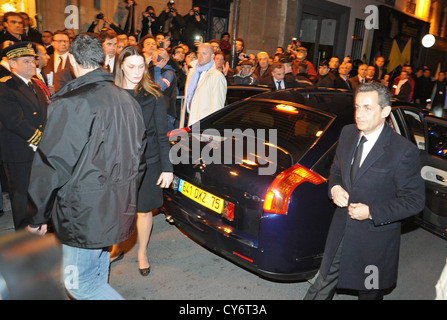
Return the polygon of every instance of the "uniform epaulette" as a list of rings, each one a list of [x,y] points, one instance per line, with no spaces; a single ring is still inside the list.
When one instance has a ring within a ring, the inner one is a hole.
[[[2,82],[2,83],[7,81],[13,77],[10,76],[7,76],[0,78],[0,82]]]

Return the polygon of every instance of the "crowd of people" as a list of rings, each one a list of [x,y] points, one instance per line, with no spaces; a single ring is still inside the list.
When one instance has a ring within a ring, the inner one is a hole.
[[[390,79],[384,70],[385,59],[378,57],[373,66],[353,62],[347,57],[342,61],[337,57],[322,61],[317,69],[307,58],[307,49],[296,39],[286,49],[278,48],[273,56],[264,51],[248,55],[242,38],[235,41],[235,56],[231,55],[230,34],[224,33],[221,39],[204,40],[207,27],[201,16],[199,7],[194,7],[185,15],[179,15],[172,0],[158,16],[151,5],[139,15],[135,1],[129,0],[127,8],[129,12],[124,27],[112,22],[101,12],[95,17],[87,33],[75,34],[73,30],[39,31],[31,26],[27,13],[8,12],[3,17],[3,29],[0,38],[2,60],[0,67],[0,153],[8,184],[15,229],[25,229],[41,235],[53,228],[63,245],[65,265],[77,265],[83,282],[79,290],[68,290],[73,297],[81,299],[106,298],[121,298],[107,283],[106,271],[111,263],[122,258],[124,253],[120,245],[136,228],[138,232],[138,270],[143,277],[150,273],[147,247],[152,227],[152,213],[162,205],[162,188],[168,188],[173,178],[173,168],[170,162],[167,132],[187,124],[192,125],[204,117],[224,107],[228,84],[264,85],[276,90],[298,87],[315,86],[354,90],[363,82],[379,82],[391,88],[396,99],[412,101],[424,107],[444,107],[445,95],[444,73],[433,81],[430,69],[422,70],[422,76],[414,77],[409,67],[405,66],[398,77]],[[102,270],[97,278],[89,272],[95,268]],[[53,200],[56,210],[52,214]]]

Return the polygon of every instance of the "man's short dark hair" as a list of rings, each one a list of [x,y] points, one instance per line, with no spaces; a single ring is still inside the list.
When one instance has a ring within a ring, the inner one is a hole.
[[[241,42],[243,47],[245,48],[245,43],[243,39],[242,38],[238,38],[235,40]]]
[[[99,39],[95,34],[89,33],[81,33],[73,41],[70,46],[69,51],[74,57],[76,61],[81,67],[86,68],[97,68],[102,66],[104,62],[105,57],[102,45]]]
[[[183,51],[184,51],[184,48],[183,47],[178,45],[179,46],[175,46],[172,50],[172,54],[174,55],[178,52],[176,51],[180,49]]]
[[[143,50],[144,46],[144,42],[148,39],[154,39],[155,41],[155,37],[151,35],[148,35],[144,36],[141,40],[140,38],[139,44],[140,48],[142,48]]]
[[[54,37],[57,35],[64,35],[68,37],[69,39],[69,36],[67,32],[62,30],[57,30],[53,33],[52,34],[52,38],[53,36],[52,40],[54,40]]]
[[[107,28],[102,30],[101,30],[99,34],[99,39],[101,43],[103,43],[108,40],[116,38],[118,36],[116,32],[114,30]]]
[[[274,62],[270,67],[272,72],[277,69],[279,69],[284,68],[283,64],[280,62]]]
[[[379,104],[381,108],[383,108],[387,106],[391,106],[392,93],[391,92],[389,88],[385,86],[380,83],[373,82],[369,82],[359,86],[356,90],[355,94],[367,92],[377,92],[378,94],[378,104]]]
[[[6,12],[3,16],[3,20],[4,22],[8,22],[8,18],[11,17],[16,16],[14,17],[19,17],[23,22],[23,18],[19,13],[11,11],[10,12]]]

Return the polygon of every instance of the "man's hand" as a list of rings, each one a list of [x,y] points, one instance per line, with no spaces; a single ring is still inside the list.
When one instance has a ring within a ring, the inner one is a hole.
[[[361,203],[351,203],[348,208],[348,213],[351,218],[357,220],[365,220],[369,218],[370,217],[369,206],[366,205]]]
[[[346,207],[348,206],[349,202],[349,194],[341,187],[342,186],[336,185],[331,190],[334,204],[341,208]]]
[[[32,233],[42,236],[46,234],[47,230],[47,224],[42,224],[41,226],[34,228],[28,225],[26,228],[26,230]]]

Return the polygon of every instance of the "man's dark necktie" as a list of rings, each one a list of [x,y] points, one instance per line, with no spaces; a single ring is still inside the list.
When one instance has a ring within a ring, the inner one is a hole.
[[[63,57],[61,56],[59,56],[59,59],[60,61],[58,66],[56,72],[58,72],[63,69]]]
[[[277,88],[278,90],[282,89],[281,86],[281,81],[277,81]]]
[[[353,160],[351,167],[351,182],[353,182],[355,178],[360,167],[360,163],[362,156],[363,148],[363,144],[367,141],[366,137],[362,135],[362,136],[355,150]]]

